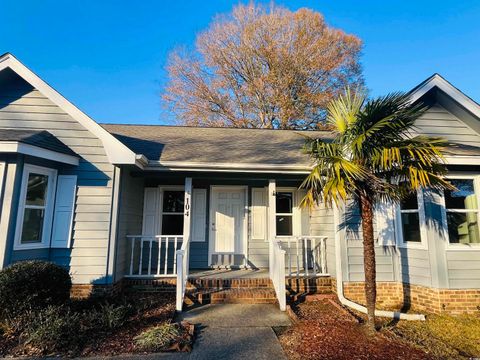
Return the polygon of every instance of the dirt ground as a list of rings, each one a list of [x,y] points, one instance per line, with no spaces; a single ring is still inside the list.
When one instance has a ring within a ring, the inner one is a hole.
[[[279,338],[282,345],[289,359],[293,360],[322,359],[406,359],[434,359],[436,358],[421,349],[393,336],[388,336],[382,332],[371,335],[361,323],[361,319],[357,318],[337,304],[333,304],[330,300],[326,299],[318,302],[303,303],[292,307],[299,320],[294,326],[283,333]]]

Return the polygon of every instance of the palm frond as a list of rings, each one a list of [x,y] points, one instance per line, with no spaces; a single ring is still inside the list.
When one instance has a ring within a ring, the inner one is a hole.
[[[347,88],[344,94],[342,94],[335,100],[330,103],[327,108],[328,113],[327,118],[327,123],[333,126],[336,131],[340,134],[343,134],[352,124],[356,122],[356,117],[365,102],[366,96],[366,92],[364,89],[360,88],[353,91],[349,88]]]

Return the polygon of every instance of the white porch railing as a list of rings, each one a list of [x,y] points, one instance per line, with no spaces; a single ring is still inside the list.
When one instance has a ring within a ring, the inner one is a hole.
[[[272,281],[279,304],[280,310],[285,312],[286,308],[286,294],[285,271],[285,257],[286,251],[282,249],[280,242],[276,239],[269,242],[269,250],[270,278]]]
[[[324,276],[328,275],[327,260],[326,236],[301,236],[299,237],[290,237],[282,240],[283,247],[286,251],[287,258],[288,274],[289,277],[296,276]]]
[[[134,235],[128,235],[127,238],[131,242],[130,249],[130,261],[128,277],[175,277],[177,274],[177,262],[179,261],[177,251],[179,247],[184,245],[183,236],[171,235],[158,235],[154,236]]]
[[[190,249],[189,242],[185,241],[182,245],[181,249],[176,252],[177,261],[176,266],[177,279],[176,288],[176,310],[181,311],[183,306],[189,271],[189,257]]]

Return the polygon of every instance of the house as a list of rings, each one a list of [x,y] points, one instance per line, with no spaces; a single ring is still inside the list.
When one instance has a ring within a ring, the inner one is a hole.
[[[358,210],[349,203],[342,209],[332,209],[320,204],[313,210],[298,207],[303,194],[298,188],[311,166],[310,160],[301,153],[305,133],[296,131],[135,125],[99,125],[62,96],[9,53],[0,57],[0,268],[26,259],[45,259],[65,266],[70,270],[76,294],[111,290],[124,283],[145,286],[172,285],[177,293],[177,309],[181,308],[191,286],[219,282],[241,297],[243,285],[252,287],[262,294],[256,300],[276,300],[285,308],[285,287],[306,279],[321,287],[343,292],[348,299],[361,302],[363,295],[363,262]],[[417,123],[416,132],[446,138],[453,144],[446,154],[450,178],[459,191],[441,193],[422,191],[397,206],[378,207],[376,216],[377,266],[379,301],[385,304],[404,303],[424,310],[453,313],[475,311],[480,304],[480,236],[478,228],[480,183],[480,106],[436,73],[411,91],[411,99],[429,104],[429,110]],[[315,131],[307,135],[328,139],[333,136],[329,131]]]

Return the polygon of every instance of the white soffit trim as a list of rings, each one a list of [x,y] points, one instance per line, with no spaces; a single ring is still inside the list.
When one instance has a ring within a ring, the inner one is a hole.
[[[445,161],[447,165],[480,165],[480,156],[470,156],[460,155],[458,156],[444,156]]]
[[[78,165],[79,161],[78,157],[70,155],[57,152],[39,147],[32,145],[19,142],[11,141],[0,141],[0,153],[21,153],[21,154],[33,156],[72,165]]]
[[[278,173],[301,174],[310,174],[311,168],[305,165],[300,165],[270,164],[235,163],[216,163],[173,161],[149,161],[147,166],[144,167],[144,170],[169,171],[201,171],[224,172],[241,172],[264,173]]]
[[[439,74],[435,74],[428,79],[422,84],[420,85],[411,92],[410,97],[412,102],[416,101],[419,99],[434,87],[437,87],[462,106],[467,110],[480,119],[480,105],[478,104],[467,96],[441,76]]]
[[[135,158],[136,154],[117,139],[74,105],[34,73],[11,54],[8,53],[0,57],[0,71],[4,69],[9,68],[15,72],[58,106],[93,134],[97,136],[102,142],[110,162],[114,164],[135,164]]]

